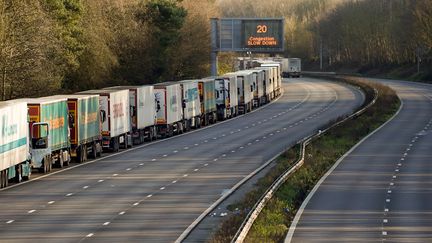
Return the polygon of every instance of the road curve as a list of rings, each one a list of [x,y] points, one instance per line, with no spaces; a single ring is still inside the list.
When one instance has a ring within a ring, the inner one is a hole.
[[[283,82],[285,93],[279,100],[258,111],[213,127],[146,146],[42,178],[36,181],[11,188],[0,192],[0,241],[15,242],[108,242],[172,242],[206,209],[221,196],[224,191],[230,188],[273,156],[298,140],[310,134],[320,126],[340,115],[349,113],[363,102],[364,97],[357,89],[339,84],[312,79],[298,79]]]
[[[315,192],[309,201],[304,203],[298,223],[289,230],[293,233],[291,242],[374,242],[378,241],[399,242],[432,242],[432,130],[432,85],[426,85],[400,81],[373,80],[391,86],[397,93],[403,102],[403,106],[395,117],[378,131],[369,137],[344,158],[336,168],[325,179],[321,185],[317,185]],[[285,242],[290,242],[290,235],[289,233]]]

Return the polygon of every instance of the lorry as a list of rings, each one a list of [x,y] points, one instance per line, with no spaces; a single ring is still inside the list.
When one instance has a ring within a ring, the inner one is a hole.
[[[157,138],[156,125],[156,112],[155,108],[154,85],[143,85],[141,86],[118,86],[106,88],[104,89],[113,90],[129,90],[130,119],[131,124],[132,128],[132,140],[135,145],[144,143],[146,141],[152,141]]]
[[[239,72],[232,73],[228,73],[228,75],[234,74],[237,78],[237,86],[238,104],[238,108],[239,114],[244,114],[252,110],[253,91],[252,78],[252,74],[249,74],[242,71],[237,71]]]
[[[70,156],[76,161],[80,163],[85,161],[89,158],[96,158],[101,156],[102,150],[101,121],[101,114],[99,104],[99,95],[88,94],[90,95],[69,94],[71,95],[58,95],[52,97],[66,98],[67,102],[69,118],[70,136]]]
[[[184,127],[187,132],[193,128],[199,128],[201,125],[201,103],[199,97],[199,93],[198,80],[185,80],[179,82],[181,86],[182,92],[182,101],[183,115]]]
[[[216,99],[217,114],[218,120],[223,120],[237,116],[238,112],[238,106],[237,83],[237,76],[233,74],[224,75],[217,77],[210,77],[215,79]]]
[[[13,100],[9,101],[0,102],[0,188],[8,187],[9,180],[13,179],[17,182],[19,182],[23,179],[29,179],[31,172],[30,156],[29,133],[27,103],[23,101],[18,101]]]
[[[31,162],[32,168],[35,168],[44,173],[51,171],[54,164],[60,167],[68,165],[71,159],[70,152],[70,124],[69,126],[70,117],[68,111],[68,106],[67,99],[63,97],[53,96],[46,97],[31,99],[23,99],[27,104],[29,120],[29,128],[31,140]]]
[[[154,92],[156,104],[156,127],[158,136],[164,138],[173,136],[174,134],[178,134],[183,133],[184,129],[183,121],[182,96],[182,91],[180,83],[172,82],[167,82],[163,83],[159,83],[154,85]]]
[[[273,78],[274,84],[273,82],[274,96],[275,98],[281,94],[282,83],[281,68],[281,64],[276,62],[266,61],[260,63],[260,67],[271,67],[273,70]]]
[[[252,70],[258,70],[263,71],[264,75],[263,88],[263,97],[264,103],[267,103],[271,101],[274,97],[274,86],[275,82],[273,81],[274,79],[274,74],[273,76],[274,70],[272,67],[256,67]]]
[[[80,94],[95,94],[99,95],[99,104],[101,115],[102,129],[101,127],[102,141],[102,146],[103,150],[117,152],[121,147],[125,149],[132,146],[131,125],[130,119],[129,90],[106,90],[102,89],[100,90],[90,90],[77,93]]]
[[[252,106],[254,107],[258,107],[264,104],[265,102],[264,94],[265,80],[265,72],[264,70],[256,69],[250,69],[248,70],[244,70],[243,72],[247,73],[252,75],[253,96],[253,102]]]
[[[301,75],[301,59],[299,58],[283,58],[282,61],[282,76],[285,77],[292,78],[290,77],[295,77],[299,78]]]
[[[201,115],[202,125],[206,126],[207,125],[211,124],[216,123],[217,119],[216,97],[215,80],[213,79],[200,79],[202,80],[198,80],[199,94],[201,105]]]

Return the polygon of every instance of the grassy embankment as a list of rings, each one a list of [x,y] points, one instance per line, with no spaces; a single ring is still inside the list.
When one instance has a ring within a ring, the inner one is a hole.
[[[360,87],[365,91],[366,99],[364,106],[373,100],[374,93],[373,88],[378,90],[379,95],[375,104],[367,109],[362,115],[346,121],[338,126],[331,129],[326,133],[313,141],[306,148],[305,164],[289,178],[279,189],[263,210],[251,229],[245,242],[282,242],[295,215],[302,202],[318,181],[325,173],[339,158],[364,137],[389,119],[398,109],[400,102],[395,92],[388,87],[359,79],[337,78],[337,80],[347,82]],[[299,147],[297,146],[288,151],[278,159],[277,166],[258,182],[255,189],[250,192],[239,202],[228,208],[234,212],[222,224],[210,242],[229,242],[234,235],[249,211],[264,192],[278,176],[292,166],[297,159]]]

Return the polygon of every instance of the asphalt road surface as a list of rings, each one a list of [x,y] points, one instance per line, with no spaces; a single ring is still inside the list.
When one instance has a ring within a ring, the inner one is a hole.
[[[349,154],[323,182],[307,204],[293,234],[292,242],[424,242],[432,242],[432,89],[432,85],[424,85],[407,82],[376,80],[384,83],[395,89],[403,102],[400,113],[380,130],[368,138]],[[290,242],[288,236],[286,242]]]
[[[313,79],[294,79],[283,82],[285,93],[280,99],[258,111],[209,128],[137,148],[68,170],[38,179],[0,192],[0,242],[170,242],[175,241],[191,223],[226,191],[276,154],[285,149],[296,141],[312,133],[329,121],[341,115],[350,113],[363,102],[364,98],[360,91],[354,88],[330,82]]]

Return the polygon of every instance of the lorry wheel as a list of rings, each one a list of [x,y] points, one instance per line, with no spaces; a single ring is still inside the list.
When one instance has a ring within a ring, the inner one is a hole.
[[[97,157],[97,147],[95,143],[92,145],[92,151],[90,155],[90,156],[92,159],[96,159]]]
[[[63,151],[60,151],[59,154],[57,162],[58,160],[58,166],[59,168],[63,168],[64,163],[63,158]]]
[[[114,137],[113,146],[113,152],[118,152],[119,150],[120,145],[119,144],[119,140],[117,136],[115,139]]]
[[[22,165],[20,164],[16,166],[15,169],[15,173],[16,171],[14,180],[16,183],[20,183],[22,180]]]
[[[4,171],[0,171],[0,188],[4,188],[5,186],[5,175]]]

